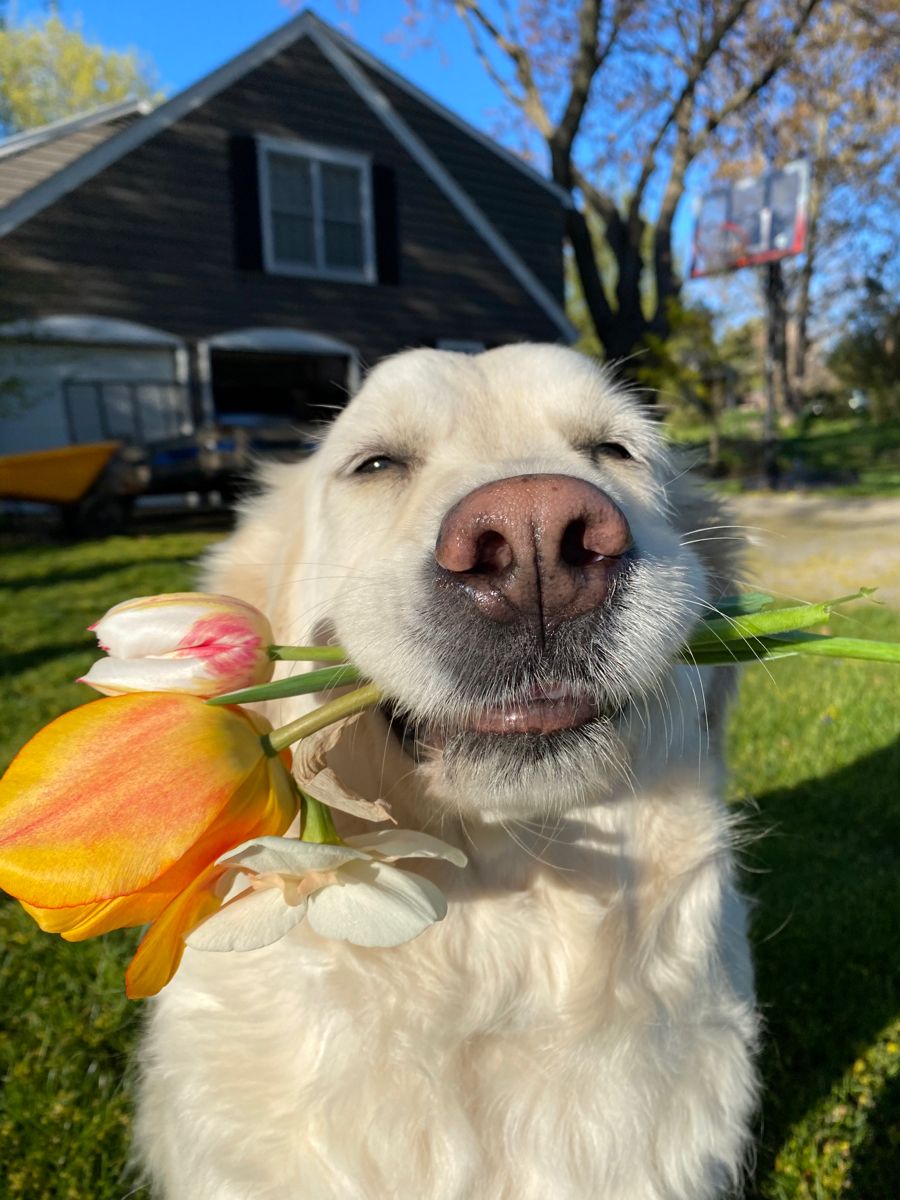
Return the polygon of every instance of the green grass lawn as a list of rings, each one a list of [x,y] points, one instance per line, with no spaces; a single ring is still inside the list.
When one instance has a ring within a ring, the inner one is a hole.
[[[822,417],[780,431],[777,448],[777,460],[783,479],[789,484],[793,479],[802,487],[807,480],[819,490],[835,495],[900,496],[900,421],[894,420],[876,424],[865,417],[826,418]],[[762,414],[735,409],[722,415],[721,474],[726,485],[739,486],[742,480],[758,477],[763,469]],[[682,422],[668,425],[672,441],[704,457],[709,436],[709,426],[701,423]]]
[[[757,902],[754,923],[760,999],[768,1026],[762,1064],[766,1087],[760,1127],[757,1177],[749,1193],[760,1200],[893,1200],[900,1171],[900,934],[900,799],[900,713],[897,702],[900,673],[876,664],[792,660],[747,670],[731,731],[732,803],[745,817],[750,836],[743,852],[747,886]],[[0,1066],[6,1081],[0,1105],[0,1196],[25,1200],[124,1200],[133,1186],[125,1171],[130,1119],[128,1063],[142,1008],[123,999],[122,972],[138,935],[131,931],[74,946],[39,932],[16,903],[0,903]],[[92,694],[74,682],[96,655],[86,625],[123,597],[191,587],[194,561],[214,535],[170,532],[67,546],[22,545],[4,550],[0,645],[8,674],[1,698],[0,757],[4,763],[38,726]],[[870,636],[900,639],[900,616],[870,606],[862,623]]]

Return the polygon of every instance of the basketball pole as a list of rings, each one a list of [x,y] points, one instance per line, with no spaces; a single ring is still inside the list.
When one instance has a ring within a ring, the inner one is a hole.
[[[780,333],[778,322],[780,299],[781,277],[776,262],[770,262],[761,267],[762,285],[765,302],[766,326],[764,369],[766,404],[764,415],[763,442],[763,463],[764,473],[770,489],[775,490],[778,484],[776,402],[776,363]]]

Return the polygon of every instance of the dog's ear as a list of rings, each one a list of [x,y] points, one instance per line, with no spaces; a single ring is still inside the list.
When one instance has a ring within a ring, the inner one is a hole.
[[[263,490],[239,506],[237,527],[232,535],[207,553],[201,566],[201,586],[208,591],[239,598],[259,608],[269,619],[277,638],[279,629],[289,617],[283,610],[286,603],[285,573],[286,564],[302,562],[304,515],[311,463],[307,461],[295,464],[271,464],[262,469],[258,478]]]

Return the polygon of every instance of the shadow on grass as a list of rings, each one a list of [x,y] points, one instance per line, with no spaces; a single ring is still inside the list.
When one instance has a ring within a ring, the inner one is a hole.
[[[13,592],[31,587],[49,587],[64,583],[92,581],[102,576],[137,567],[141,568],[170,563],[183,564],[191,560],[183,554],[178,554],[125,558],[64,569],[54,569],[43,574],[36,573],[28,575],[14,576],[4,583],[4,589]]]
[[[807,780],[794,788],[774,790],[758,798],[760,824],[771,831],[745,856],[752,873],[746,885],[760,903],[754,924],[758,995],[766,1024],[762,1062],[764,1091],[756,1183],[747,1197],[779,1196],[766,1185],[775,1157],[796,1123],[821,1102],[900,1010],[900,920],[900,878],[896,848],[900,842],[900,740],[824,778]],[[889,1136],[884,1122],[897,1115],[898,1095],[887,1087],[868,1111],[866,1125],[872,1136],[861,1162],[854,1164],[853,1187],[843,1194],[858,1200],[891,1200],[900,1172],[900,1145]]]
[[[81,640],[35,648],[17,653],[3,653],[4,671],[8,671],[10,675],[21,673],[75,653],[91,654],[96,652],[96,646],[88,635]]]

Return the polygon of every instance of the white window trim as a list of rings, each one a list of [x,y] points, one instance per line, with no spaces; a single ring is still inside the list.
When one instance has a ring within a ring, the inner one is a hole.
[[[377,283],[371,180],[372,161],[370,156],[300,140],[289,140],[256,135],[257,161],[264,270],[271,274],[345,282],[372,284]],[[316,255],[322,266],[311,267],[281,260],[276,257],[271,216],[271,197],[268,158],[271,152],[312,160],[314,180],[312,192],[313,208],[313,230]],[[321,210],[321,190],[317,165],[322,163],[354,167],[361,172],[360,209],[364,262],[361,270],[332,268],[324,265],[324,215]]]

